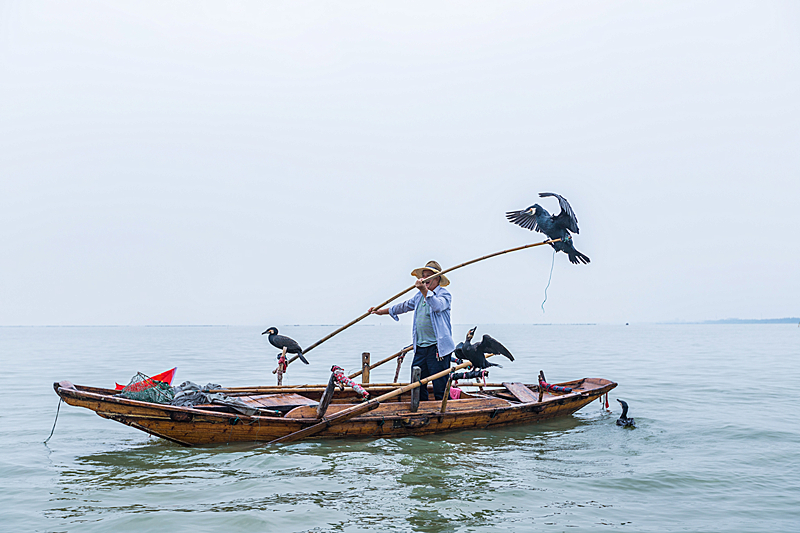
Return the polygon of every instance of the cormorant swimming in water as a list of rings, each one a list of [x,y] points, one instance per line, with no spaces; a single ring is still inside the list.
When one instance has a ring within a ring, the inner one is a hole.
[[[271,327],[262,333],[262,335],[267,334],[270,343],[277,348],[281,350],[285,347],[287,348],[287,353],[297,354],[301,361],[306,364],[310,364],[303,355],[302,347],[293,339],[282,335],[278,335],[278,329],[275,327]]]
[[[621,416],[617,419],[616,423],[618,426],[636,428],[634,418],[628,418],[627,414],[628,410],[628,405],[624,400],[616,399],[621,404],[622,408],[622,412]]]
[[[502,354],[510,360],[514,362],[514,357],[500,342],[485,334],[480,342],[472,345],[471,341],[477,328],[477,326],[467,332],[465,342],[457,344],[455,351],[455,355],[460,359],[465,359],[471,362],[474,369],[482,369],[494,366],[502,367],[498,364],[488,362],[484,354]]]
[[[539,193],[539,197],[557,197],[561,210],[558,215],[552,215],[538,204],[533,205],[524,210],[506,212],[507,219],[511,222],[532,231],[537,231],[546,235],[552,240],[560,239],[562,241],[550,244],[557,251],[562,251],[568,255],[571,263],[576,264],[582,263],[586,264],[590,262],[589,257],[576,250],[573,244],[570,232],[578,234],[579,230],[576,217],[571,207],[566,199],[555,193]]]

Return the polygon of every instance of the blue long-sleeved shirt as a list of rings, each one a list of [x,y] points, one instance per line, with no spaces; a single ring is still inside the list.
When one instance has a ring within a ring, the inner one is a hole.
[[[431,321],[437,340],[438,353],[440,357],[448,355],[455,350],[455,344],[453,340],[450,320],[451,294],[444,287],[437,287],[433,290],[428,290],[426,301],[430,309]],[[413,297],[404,302],[389,307],[389,314],[394,320],[399,321],[398,315],[414,310],[415,314],[412,329],[412,341],[416,347],[416,308],[422,297],[422,293],[418,291]]]

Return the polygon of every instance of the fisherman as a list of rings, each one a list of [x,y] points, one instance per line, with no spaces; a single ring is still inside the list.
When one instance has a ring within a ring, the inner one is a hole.
[[[437,261],[429,261],[425,266],[413,270],[411,274],[417,278],[414,286],[420,291],[407,301],[382,309],[369,308],[369,312],[378,315],[389,315],[396,321],[400,320],[397,315],[414,310],[412,333],[414,348],[414,356],[412,367],[417,366],[421,368],[421,378],[425,378],[450,368],[450,354],[455,350],[450,319],[451,295],[445,288],[450,282],[446,276],[440,275],[424,282],[421,280],[439,273],[443,271]],[[448,377],[444,376],[433,381],[434,396],[436,400],[442,400]],[[420,401],[428,401],[427,387],[420,387]]]

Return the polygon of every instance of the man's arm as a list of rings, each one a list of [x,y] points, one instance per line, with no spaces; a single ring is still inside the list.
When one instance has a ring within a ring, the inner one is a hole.
[[[388,308],[388,313],[395,321],[399,321],[398,315],[414,310],[416,302],[416,297],[413,297],[403,302],[395,305]]]
[[[395,305],[388,308],[376,309],[373,307],[369,308],[369,313],[379,315],[389,315],[396,321],[400,320],[397,315],[405,313],[415,309],[415,297],[403,302]]]
[[[433,312],[441,312],[450,308],[451,302],[451,296],[448,290],[441,288],[434,291],[428,291],[428,296],[426,297],[426,301]]]

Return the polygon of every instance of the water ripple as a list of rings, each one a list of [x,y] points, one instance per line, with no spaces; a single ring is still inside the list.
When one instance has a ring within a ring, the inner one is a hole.
[[[496,373],[497,380],[515,380],[544,368],[551,381],[588,376],[608,377],[621,383],[611,395],[628,401],[639,428],[627,431],[616,426],[617,404],[608,412],[596,401],[573,416],[530,426],[458,432],[421,438],[302,442],[278,447],[237,444],[188,449],[153,438],[80,409],[63,406],[53,440],[42,446],[52,424],[57,402],[49,383],[67,378],[79,383],[108,385],[141,370],[162,370],[166,359],[179,367],[179,379],[235,385],[252,384],[254,367],[273,380],[258,331],[241,328],[193,328],[190,334],[178,328],[5,328],[0,347],[15,362],[0,382],[3,403],[0,466],[0,495],[4,502],[4,524],[14,531],[139,531],[153,529],[208,531],[336,531],[525,532],[535,530],[724,531],[795,530],[799,522],[800,464],[795,460],[800,439],[792,395],[782,387],[743,388],[757,371],[761,379],[790,384],[800,372],[798,328],[750,326],[554,327],[492,326],[492,333],[517,349],[519,361]],[[353,341],[376,354],[392,353],[407,340],[404,328],[354,328],[349,339],[335,342],[314,357],[353,362]],[[293,383],[320,382],[318,358],[308,367],[293,368],[287,378]],[[296,338],[319,338],[326,328],[284,328]],[[43,373],[41,383],[22,378]]]

